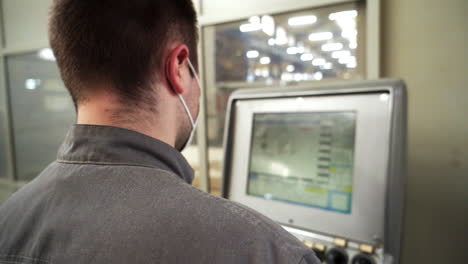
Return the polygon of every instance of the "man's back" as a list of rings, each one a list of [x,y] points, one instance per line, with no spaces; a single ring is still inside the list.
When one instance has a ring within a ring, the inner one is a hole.
[[[131,131],[110,127],[88,126],[74,126],[60,151],[58,160],[52,164],[31,183],[18,192],[0,208],[0,263],[318,263],[315,255],[275,223],[255,212],[242,206],[202,192],[190,185],[193,173],[178,151],[159,141]]]

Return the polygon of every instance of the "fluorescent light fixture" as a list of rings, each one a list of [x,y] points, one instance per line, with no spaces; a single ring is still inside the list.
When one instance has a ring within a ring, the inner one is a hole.
[[[289,47],[290,48],[287,48],[286,52],[288,53],[286,54],[294,55],[298,53],[297,51],[297,47]]]
[[[293,65],[289,65],[286,67],[286,71],[291,73],[292,72],[296,71],[295,70],[295,66]]]
[[[287,44],[289,40],[288,39],[287,34],[284,28],[280,27],[278,27],[276,31],[276,39],[275,41],[277,45],[283,45]]]
[[[261,24],[261,20],[259,16],[253,16],[249,18],[249,23],[254,24]]]
[[[335,51],[343,49],[343,44],[341,43],[328,43],[323,45],[322,45],[321,49],[323,50],[321,51]]]
[[[331,62],[327,62],[329,63],[324,64],[322,68],[322,69],[329,70],[333,68],[333,64]]]
[[[333,21],[338,20],[348,19],[352,19],[356,17],[357,17],[358,13],[357,10],[347,10],[349,11],[344,11],[333,13],[329,15],[329,19]]]
[[[354,39],[357,37],[358,33],[359,32],[355,29],[350,29],[352,30],[343,30],[341,35],[343,38]]]
[[[248,32],[252,32],[262,30],[263,28],[264,27],[260,24],[242,24],[240,27],[240,31],[244,33]]]
[[[302,54],[300,58],[302,61],[312,61],[314,57],[312,54],[308,53],[304,54]]]
[[[271,59],[268,57],[263,57],[260,59],[260,63],[264,65],[270,64],[271,63]]]
[[[293,55],[304,53],[305,50],[304,47],[289,47],[286,51],[288,54]]]
[[[321,72],[316,72],[314,75],[314,79],[317,80],[322,80],[323,78],[323,73]]]
[[[304,75],[299,73],[295,73],[297,74],[294,74],[294,81],[299,82],[303,80],[304,80]]]
[[[352,49],[356,49],[357,47],[357,42],[352,42],[349,44],[349,48]]]
[[[333,33],[331,32],[321,32],[317,33],[313,33],[309,35],[309,40],[312,41],[320,41],[329,40],[333,38]]]
[[[352,56],[348,57],[345,57],[339,58],[339,63],[342,64],[346,64],[355,63],[356,61],[356,57]]]
[[[317,17],[312,15],[308,16],[305,16],[293,17],[288,20],[288,24],[291,26],[300,26],[313,24],[317,22]]]
[[[36,90],[40,85],[41,84],[41,80],[39,79],[27,79],[25,82],[25,88],[28,90]]]
[[[288,39],[288,45],[291,46],[295,46],[296,44],[296,40],[294,36],[289,36]]]
[[[357,67],[357,63],[355,60],[353,61],[348,62],[346,66],[348,67],[346,68],[356,68]]]
[[[331,54],[332,58],[338,59],[341,58],[345,57],[349,57],[351,56],[351,52],[348,50],[343,50],[341,51],[336,51]]]
[[[47,61],[55,61],[56,59],[53,53],[52,49],[48,48],[43,48],[45,49],[41,49],[38,53],[39,58],[40,58]]]
[[[318,59],[314,59],[312,62],[312,65],[315,66],[322,66],[326,64],[326,60],[322,58],[316,58]]]
[[[254,58],[258,58],[260,54],[259,53],[257,50],[250,50],[252,51],[248,51],[246,54],[247,58],[253,59]]]
[[[275,21],[273,17],[269,16],[263,16],[261,20],[262,28],[263,32],[269,36],[271,37],[272,36],[275,34]]]
[[[268,41],[268,45],[270,46],[274,46],[276,44],[276,40],[274,38],[270,38]]]

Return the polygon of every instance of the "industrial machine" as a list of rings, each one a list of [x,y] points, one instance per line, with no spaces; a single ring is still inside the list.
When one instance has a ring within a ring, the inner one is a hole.
[[[335,264],[382,264],[399,263],[402,226],[405,177],[406,92],[404,82],[396,80],[383,80],[320,84],[315,87],[292,87],[281,89],[246,90],[234,93],[230,98],[225,131],[225,160],[223,172],[223,197],[247,205],[281,224],[284,228],[311,248],[324,263]]]

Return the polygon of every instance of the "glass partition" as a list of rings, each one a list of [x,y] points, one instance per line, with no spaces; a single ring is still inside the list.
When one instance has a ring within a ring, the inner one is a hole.
[[[52,51],[48,48],[37,52],[12,56],[8,56],[6,60],[8,85],[10,98],[13,133],[13,139],[15,151],[15,158],[16,176],[19,181],[30,181],[40,173],[48,164],[56,159],[58,149],[62,142],[66,133],[74,121],[75,111],[70,97],[61,80]]]
[[[245,88],[289,86],[299,82],[311,82],[341,79],[363,79],[365,75],[364,55],[365,31],[363,6],[357,3],[344,4],[275,15],[258,15],[242,21],[205,27],[203,31],[204,41],[205,68],[208,130],[210,175],[214,193],[219,195],[222,175],[222,160],[223,156],[222,143],[227,102],[231,93],[237,89]]]

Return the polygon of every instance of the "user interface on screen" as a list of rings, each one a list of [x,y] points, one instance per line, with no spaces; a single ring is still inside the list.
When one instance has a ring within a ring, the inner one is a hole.
[[[346,214],[351,214],[353,187],[353,174],[356,121],[356,112],[312,112],[310,113],[295,113],[255,114],[253,127],[251,152],[247,191],[248,195],[260,197],[270,200],[274,200],[309,206]]]

